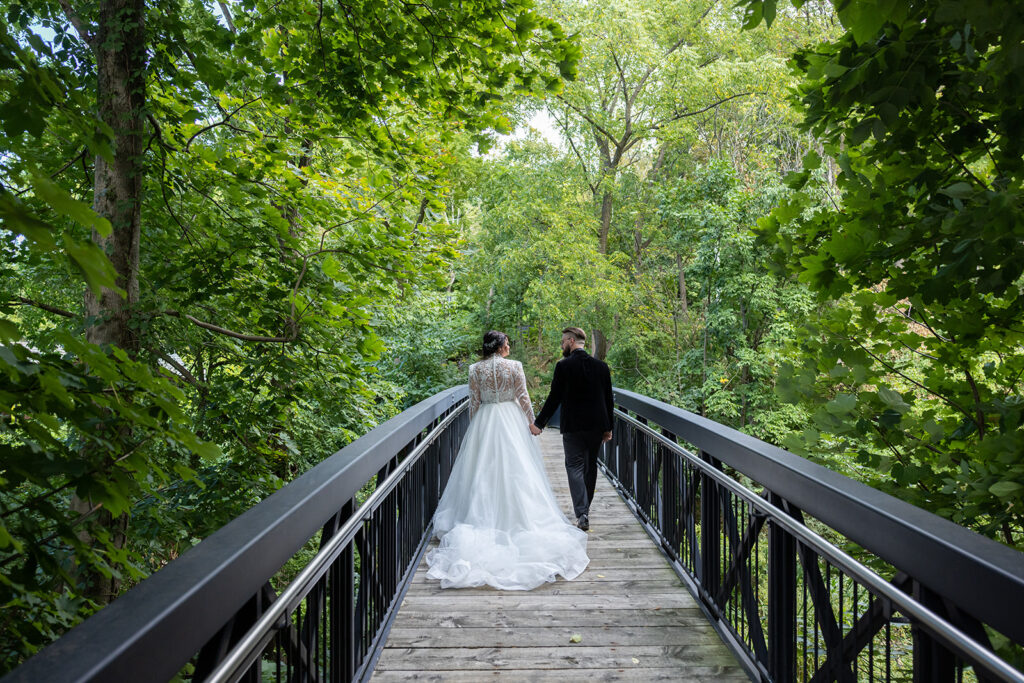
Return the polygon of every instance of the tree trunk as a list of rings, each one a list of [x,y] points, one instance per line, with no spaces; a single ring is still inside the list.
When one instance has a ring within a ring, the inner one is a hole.
[[[681,309],[683,317],[688,317],[688,307],[687,290],[685,276],[685,269],[681,255],[677,253],[676,256],[676,263],[678,272],[679,294]]]
[[[600,213],[599,248],[600,253],[604,254],[608,254],[608,245],[611,221],[612,219],[612,195],[611,191],[606,189],[602,197]]]
[[[592,330],[592,355],[596,358],[603,360],[606,358],[609,346],[607,338],[603,331],[596,329]]]
[[[607,254],[612,212],[612,192],[606,189],[602,197],[600,212],[599,248],[600,254]],[[606,337],[601,330],[593,329],[592,334],[592,350],[595,357],[602,360],[606,357],[608,346]]]
[[[96,43],[97,73],[97,100],[100,119],[112,128],[114,135],[111,144],[113,155],[112,164],[99,155],[95,164],[93,209],[109,221],[114,229],[106,238],[93,231],[93,241],[106,252],[118,275],[117,282],[127,295],[104,288],[97,298],[90,289],[85,292],[86,314],[95,322],[86,330],[87,340],[97,344],[114,344],[131,353],[138,351],[139,341],[129,323],[133,307],[140,297],[138,280],[143,167],[142,163],[145,90],[144,10],[142,0],[104,0],[101,4]]]
[[[642,265],[642,252],[644,248],[644,243],[642,234],[644,222],[642,211],[638,211],[636,217],[634,227],[634,244],[635,266],[638,278]]]
[[[97,105],[99,118],[113,130],[111,162],[97,155],[95,164],[93,209],[111,222],[112,231],[106,238],[93,231],[92,240],[106,252],[117,274],[117,284],[125,293],[104,288],[98,296],[88,289],[85,294],[85,308],[91,324],[86,331],[86,340],[94,344],[118,346],[133,355],[139,350],[139,339],[131,324],[133,309],[139,298],[139,268],[145,91],[145,57],[144,5],[142,0],[102,0],[99,9],[99,19],[94,43],[97,65]],[[111,601],[119,591],[120,581],[83,568],[80,577],[83,594],[101,604]],[[96,523],[106,527],[114,547],[124,547],[127,515],[115,518],[101,509]],[[93,510],[92,503],[73,497],[70,508],[80,514]],[[93,542],[86,531],[81,536],[85,542]],[[109,453],[111,461],[118,453]]]

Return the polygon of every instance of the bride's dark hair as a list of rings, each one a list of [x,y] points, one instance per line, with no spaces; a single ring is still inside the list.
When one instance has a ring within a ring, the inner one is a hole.
[[[491,330],[484,334],[482,347],[478,351],[481,357],[485,358],[497,352],[509,339],[505,333],[499,331]]]

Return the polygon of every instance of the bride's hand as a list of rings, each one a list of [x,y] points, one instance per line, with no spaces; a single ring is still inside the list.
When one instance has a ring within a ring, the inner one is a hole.
[[[529,427],[531,433],[535,436],[539,436],[542,432],[543,430],[535,425],[536,424],[530,424]]]

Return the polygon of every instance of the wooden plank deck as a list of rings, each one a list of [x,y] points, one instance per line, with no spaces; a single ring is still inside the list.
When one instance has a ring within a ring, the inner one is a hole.
[[[489,588],[441,590],[438,582],[425,580],[426,563],[421,563],[399,611],[373,675],[373,681],[476,681],[491,680],[526,681],[655,681],[749,680],[650,538],[604,477],[600,475],[592,507],[588,549],[591,562],[586,571],[571,583],[560,579],[530,591],[500,591]],[[563,510],[571,517],[571,504],[563,462],[561,440],[556,430],[548,429],[539,437],[549,478]]]

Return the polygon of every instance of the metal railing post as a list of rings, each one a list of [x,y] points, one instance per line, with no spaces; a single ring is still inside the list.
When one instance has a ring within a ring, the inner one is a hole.
[[[677,459],[672,451],[659,446],[662,451],[662,474],[660,488],[659,528],[670,544],[673,557],[679,558],[681,541],[681,526],[678,522],[681,518],[680,492],[678,487],[680,473],[677,464]],[[663,436],[675,442],[675,436],[666,430],[662,428]]]
[[[956,679],[956,668],[955,657],[951,652],[917,624],[913,624],[911,628],[913,643],[913,659],[914,683],[953,683]],[[912,582],[912,596],[925,605],[940,613],[945,611],[941,605],[941,600],[934,593],[917,581]]]
[[[707,474],[701,473],[700,505],[701,563],[700,583],[708,605],[717,615],[718,607],[714,602],[714,597],[718,592],[721,579],[721,519],[720,494],[718,484]],[[719,469],[721,463],[702,450],[699,457]]]
[[[796,625],[796,579],[797,563],[795,543],[791,534],[774,522],[769,522],[768,628],[768,648],[769,658],[768,667],[774,681],[793,681],[796,677],[796,648],[795,643]],[[777,495],[771,494],[770,499],[775,506],[783,507],[784,503]]]

